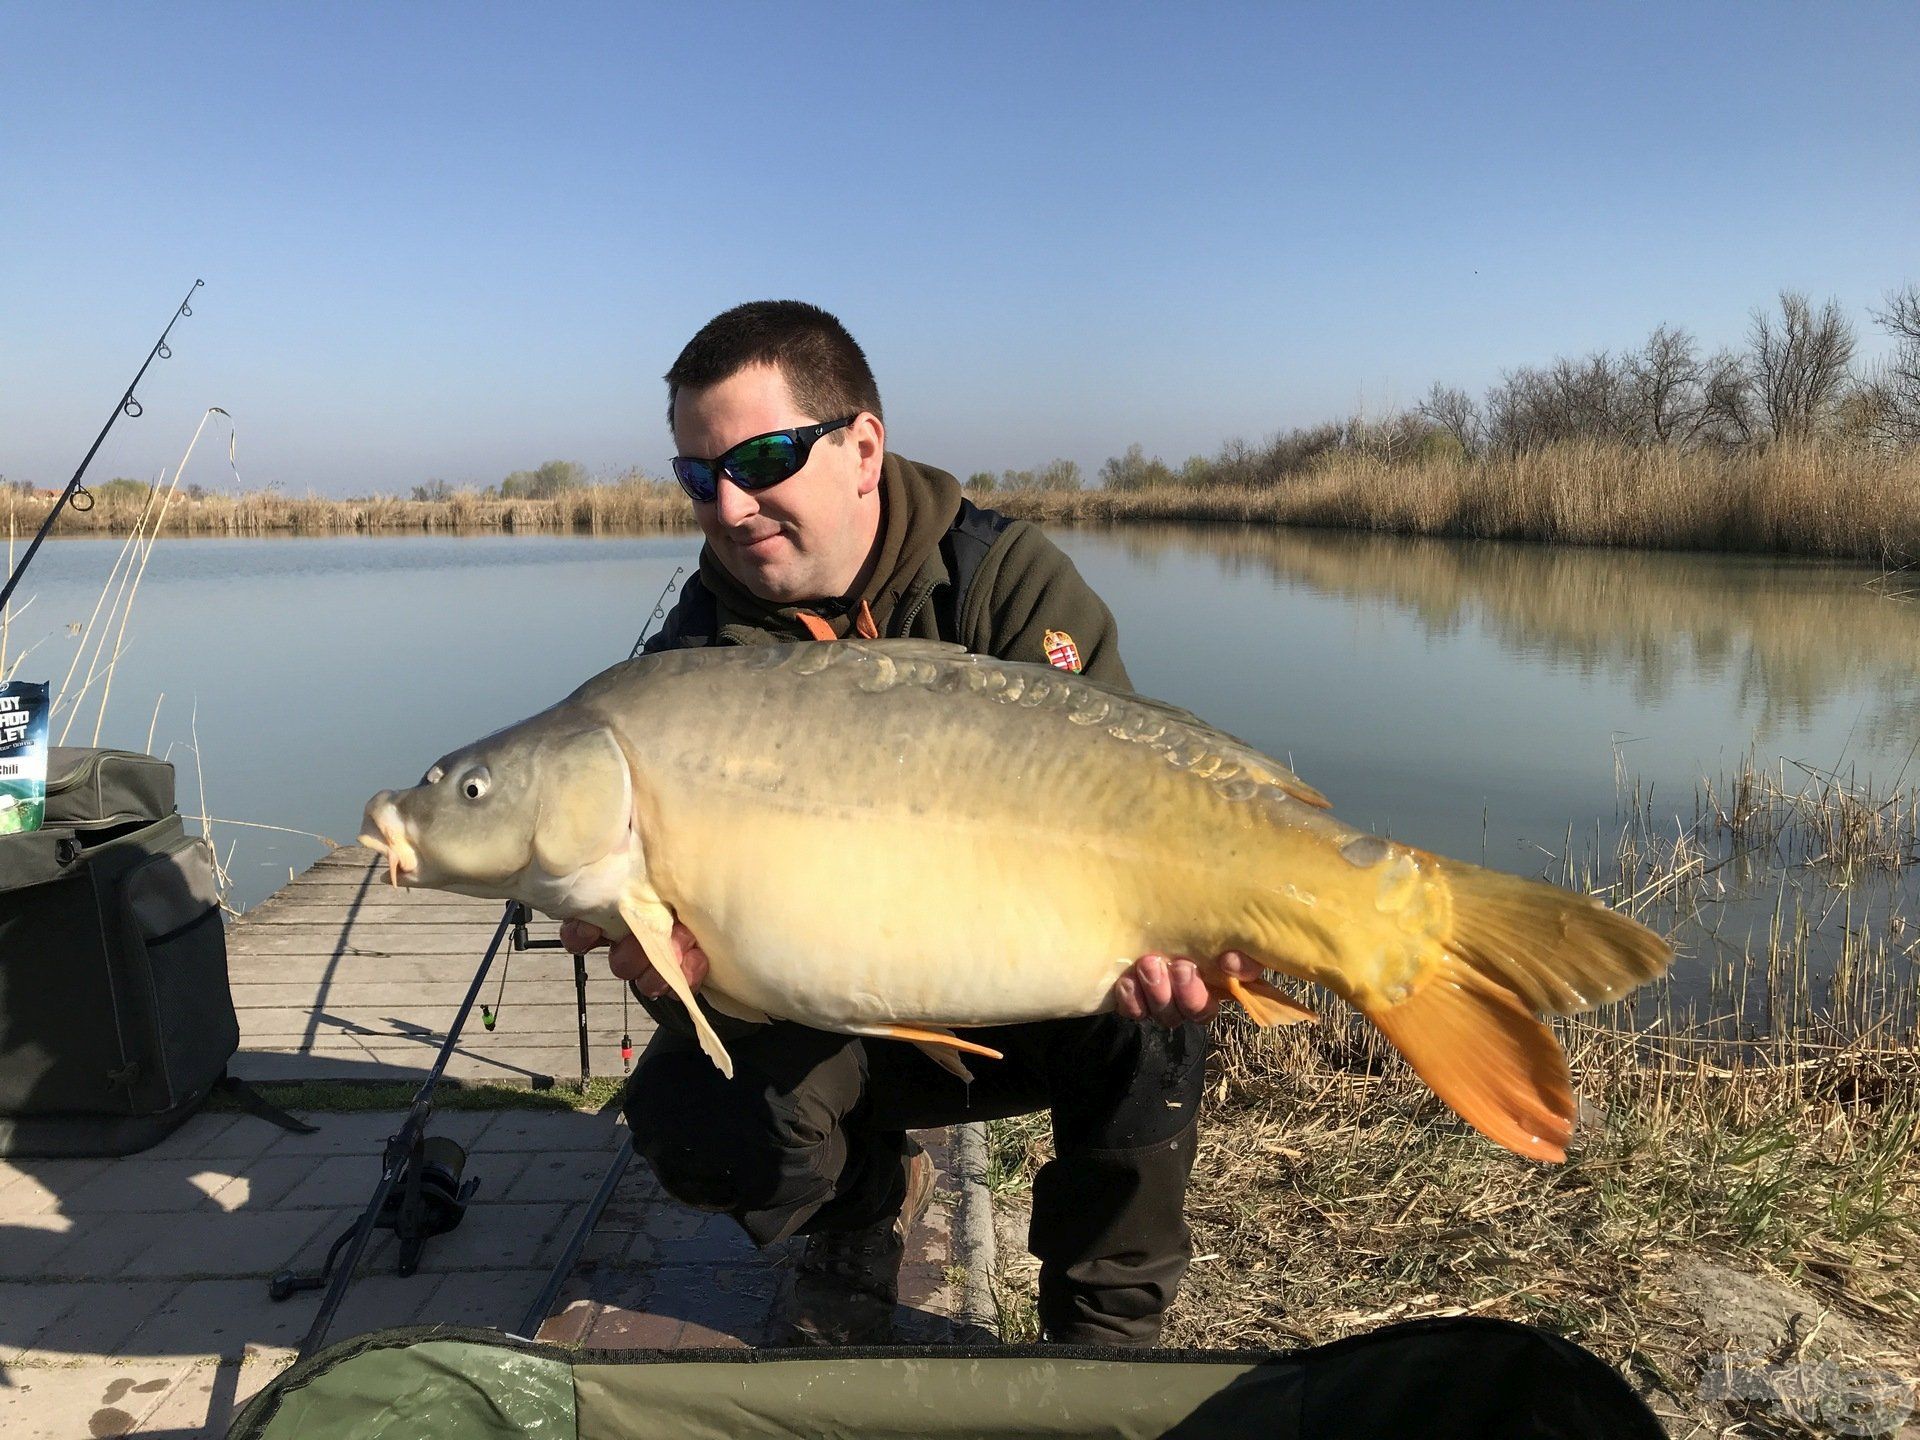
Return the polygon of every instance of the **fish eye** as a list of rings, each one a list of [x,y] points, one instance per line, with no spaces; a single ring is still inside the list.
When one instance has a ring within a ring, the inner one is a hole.
[[[485,767],[475,767],[466,774],[460,783],[462,793],[470,800],[478,800],[486,794],[490,787],[490,775]]]

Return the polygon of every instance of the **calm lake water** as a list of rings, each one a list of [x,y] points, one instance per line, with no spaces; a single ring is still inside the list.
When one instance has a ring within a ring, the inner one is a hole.
[[[1920,726],[1920,609],[1866,568],[1740,557],[1654,555],[1316,533],[1172,527],[1059,533],[1059,540],[1118,616],[1124,656],[1140,690],[1184,705],[1290,763],[1352,822],[1443,852],[1524,873],[1547,873],[1572,834],[1576,851],[1617,830],[1617,765],[1653,787],[1653,801],[1691,820],[1695,780],[1786,760],[1882,783],[1911,783]],[[99,742],[144,749],[158,700],[153,748],[177,762],[183,812],[207,811],[234,878],[233,904],[254,905],[324,849],[317,841],[219,822],[251,820],[351,841],[367,794],[414,780],[437,754],[543,707],[628,651],[674,567],[694,562],[697,535],[637,538],[504,537],[162,541],[151,556]],[[13,626],[12,648],[38,643],[19,675],[59,682],[120,542],[73,540],[46,546],[21,593],[35,598]],[[91,742],[95,708],[87,701],[68,739]]]

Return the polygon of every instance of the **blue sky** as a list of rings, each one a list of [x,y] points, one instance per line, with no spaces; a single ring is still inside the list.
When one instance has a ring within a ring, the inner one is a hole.
[[[403,489],[428,477],[479,484],[554,457],[662,472],[670,447],[658,377],[703,320],[741,299],[797,295],[840,313],[874,360],[897,450],[962,473],[1071,456],[1090,468],[1135,440],[1171,458],[1321,418],[1412,403],[1435,378],[1480,389],[1504,366],[1637,341],[1657,322],[1684,323],[1711,345],[1739,339],[1749,310],[1786,286],[1837,298],[1857,318],[1920,268],[1920,6],[1902,5],[981,5],[47,5],[0,8],[0,474],[62,484],[191,279],[208,285],[142,389],[146,418],[120,424],[92,473],[145,475],[175,460],[206,404],[234,413],[245,482],[332,494]]]

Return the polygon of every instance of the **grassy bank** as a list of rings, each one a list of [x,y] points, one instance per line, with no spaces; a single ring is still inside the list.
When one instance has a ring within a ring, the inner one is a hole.
[[[1447,457],[1390,459],[1346,451],[1320,456],[1298,473],[1268,484],[1165,484],[1132,489],[998,492],[987,498],[996,508],[1041,522],[1076,524],[1148,521],[1208,521],[1643,548],[1775,553],[1899,563],[1920,558],[1920,452],[1883,453],[1834,445],[1808,444],[1729,452],[1574,441],[1516,455],[1469,460]]]
[[[687,501],[677,486],[662,482],[631,481],[584,487],[547,498],[504,498],[457,490],[441,499],[417,500],[383,496],[339,500],[317,497],[293,497],[272,491],[171,497],[159,519],[162,534],[249,537],[278,534],[439,533],[483,531],[569,533],[650,532],[691,526]],[[120,490],[101,495],[90,511],[63,510],[54,533],[61,535],[123,535],[131,532],[147,507],[146,496]],[[30,533],[42,523],[52,503],[51,498],[11,496],[6,503],[15,535]]]
[[[1167,1344],[1282,1347],[1321,1343],[1418,1315],[1473,1313],[1537,1324],[1571,1336],[1623,1370],[1678,1436],[1895,1434],[1920,1398],[1920,1034],[1916,1034],[1912,926],[1905,911],[1916,851],[1914,792],[1870,797],[1817,780],[1789,789],[1746,770],[1726,782],[1702,783],[1684,843],[1634,805],[1611,852],[1607,898],[1680,939],[1681,967],[1699,977],[1712,961],[1726,856],[1754,864],[1749,891],[1781,890],[1780,910],[1704,1006],[1676,1004],[1666,981],[1640,1004],[1555,1023],[1575,1074],[1581,1119],[1565,1166],[1529,1164],[1479,1138],[1446,1110],[1362,1020],[1334,1004],[1319,1025],[1262,1033],[1235,1014],[1222,1016],[1188,1213],[1197,1258],[1169,1320]],[[1023,1262],[1025,1188],[1049,1151],[1044,1115],[994,1125],[992,1179],[1004,1215],[1002,1319],[1010,1339],[1032,1334],[1033,1266]],[[1832,945],[1811,945],[1794,891],[1831,915]],[[1558,873],[1578,884],[1588,862],[1566,857]]]

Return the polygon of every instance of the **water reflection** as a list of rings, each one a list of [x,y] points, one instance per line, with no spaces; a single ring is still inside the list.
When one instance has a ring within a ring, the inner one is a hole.
[[[1149,575],[1170,551],[1207,554],[1228,576],[1258,574],[1354,603],[1390,606],[1413,618],[1430,638],[1452,637],[1471,627],[1495,637],[1519,661],[1545,660],[1586,675],[1601,671],[1626,682],[1641,705],[1665,703],[1683,682],[1727,680],[1754,741],[1763,747],[1815,724],[1822,708],[1843,692],[1864,699],[1856,741],[1867,749],[1903,755],[1920,735],[1920,607],[1880,573],[1862,567],[1754,556],[1656,553],[1258,528],[1154,526],[1115,530],[1105,537]]]

